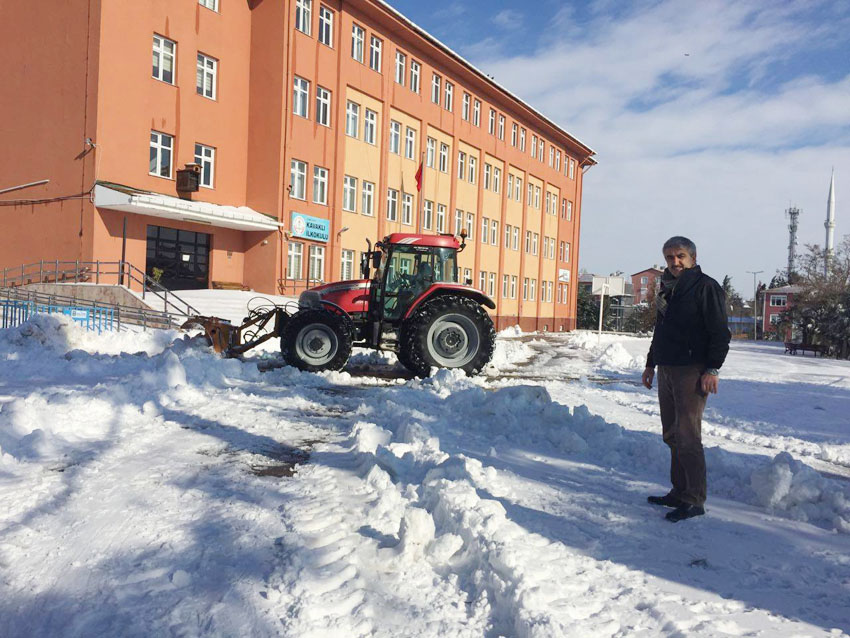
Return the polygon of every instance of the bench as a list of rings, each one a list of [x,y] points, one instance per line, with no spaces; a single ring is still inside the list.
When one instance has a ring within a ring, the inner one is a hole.
[[[828,347],[815,344],[798,344],[790,342],[784,342],[785,349],[785,353],[795,355],[798,353],[813,352],[815,357],[819,354],[823,356]]]
[[[251,287],[249,287],[237,282],[216,281],[212,281],[212,288],[219,290],[234,290],[249,291]]]

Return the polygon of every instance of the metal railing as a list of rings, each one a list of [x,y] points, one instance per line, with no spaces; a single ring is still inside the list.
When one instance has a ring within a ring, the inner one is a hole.
[[[12,288],[29,284],[50,283],[90,283],[126,286],[130,291],[134,290],[134,283],[138,289],[144,301],[149,293],[163,302],[163,312],[188,316],[200,314],[196,309],[150,277],[143,271],[125,261],[42,261],[11,268],[6,268],[1,271],[0,288]]]
[[[17,326],[25,322],[34,314],[60,314],[70,317],[72,321],[86,328],[87,330],[101,332],[114,330],[115,309],[108,307],[90,307],[74,305],[65,305],[43,304],[31,301],[9,300],[0,300],[0,316],[0,328],[6,329]]]
[[[318,279],[278,279],[278,290],[280,295],[293,295],[302,292],[307,289],[313,287],[326,283],[324,280]]]

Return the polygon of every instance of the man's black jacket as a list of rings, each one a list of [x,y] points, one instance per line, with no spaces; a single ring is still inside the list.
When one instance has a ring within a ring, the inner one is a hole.
[[[665,314],[658,312],[650,350],[647,357],[647,367],[658,365],[680,365],[701,364],[708,368],[721,368],[728,351],[731,336],[727,323],[724,291],[716,281],[702,272],[699,266],[682,271],[669,298]]]

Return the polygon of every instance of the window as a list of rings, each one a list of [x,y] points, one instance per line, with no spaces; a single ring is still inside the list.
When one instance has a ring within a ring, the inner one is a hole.
[[[458,179],[464,179],[465,175],[465,164],[466,154],[462,151],[458,151]]]
[[[507,184],[506,195],[508,199],[512,199],[513,193],[513,182],[514,178],[513,174],[508,173],[508,180]]]
[[[521,203],[522,199],[521,195],[522,193],[522,179],[517,175],[515,185],[515,200]]]
[[[395,58],[395,82],[403,86],[405,84],[406,68],[406,56],[399,51],[396,51]]]
[[[491,233],[490,237],[492,245],[498,245],[498,237],[499,239],[498,228],[499,222],[496,220],[491,220]]]
[[[199,0],[199,4],[204,7],[214,11],[218,12],[218,0]]]
[[[389,152],[396,154],[400,154],[401,127],[401,123],[396,121],[390,121],[389,142]]]
[[[565,242],[561,241],[559,245],[559,255],[558,259],[561,261],[564,261],[565,246]]]
[[[477,99],[474,100],[473,117],[473,125],[477,127],[480,126],[480,118],[481,102]]]
[[[472,281],[472,270],[469,268],[464,268],[463,274],[464,273],[463,283],[467,285],[471,285]]]
[[[541,190],[539,186],[535,186],[534,189],[534,206],[536,209],[540,209],[540,196]]]
[[[514,227],[512,231],[512,249],[516,251],[520,250],[519,249],[519,227]]]
[[[564,261],[569,261],[570,259],[570,243],[566,243],[565,246]]]
[[[364,115],[364,141],[375,146],[376,142],[376,129],[377,113],[367,108]]]
[[[295,159],[291,159],[291,166],[290,191],[290,197],[297,199],[306,200],[306,162]]]
[[[518,126],[517,122],[512,124],[511,139],[511,145],[515,147],[517,146],[518,136]]]
[[[342,281],[350,280],[353,279],[354,257],[354,250],[343,249],[341,252],[341,269],[340,276]]]
[[[412,225],[413,221],[412,219],[413,205],[413,195],[408,193],[403,193],[402,210],[402,223],[406,225]]]
[[[357,179],[351,176],[345,175],[344,177],[343,194],[343,210],[352,212],[356,212],[356,201]]]
[[[176,42],[155,34],[153,37],[153,60],[152,77],[170,84],[175,84],[175,79],[174,74],[175,70]]]
[[[561,206],[561,218],[565,219],[566,217],[566,199],[562,197]]]
[[[317,85],[316,90],[316,122],[321,125],[326,126],[330,126],[331,100],[331,92],[324,88]]]
[[[362,203],[361,213],[365,216],[374,216],[374,202],[375,184],[364,180],[362,184],[362,188],[361,205]]]
[[[640,279],[640,283],[645,286],[646,285],[648,284],[648,276],[642,276]]]
[[[575,162],[573,159],[569,159],[568,170],[568,175],[569,179],[574,179],[574,176]]]
[[[428,137],[426,143],[426,166],[433,168],[435,165],[436,141],[434,138]]]
[[[495,297],[495,280],[496,274],[491,271],[488,275],[488,293],[490,297]]]
[[[536,293],[535,289],[536,287],[536,279],[531,278],[533,279],[530,279],[529,294],[529,298],[531,301],[535,301]]]
[[[460,235],[463,228],[463,219],[464,217],[462,209],[456,209],[455,220],[455,226],[454,233],[457,237]]]
[[[525,253],[530,253],[531,239],[531,231],[527,229],[525,237]]]
[[[509,275],[505,274],[504,273],[502,283],[502,294],[501,292],[503,298],[508,298],[509,292],[509,282],[510,278]]]
[[[370,68],[380,73],[381,72],[382,42],[379,38],[372,36],[370,42]]]
[[[444,108],[449,111],[453,111],[453,84],[446,80],[444,90]]]
[[[309,118],[309,81],[294,75],[293,88],[293,114],[306,118]]]
[[[545,143],[542,137],[539,141],[539,152],[538,156],[541,163],[544,159]]]
[[[770,307],[785,307],[787,304],[787,295],[780,295],[772,294],[770,297]]]
[[[504,245],[506,249],[509,249],[510,247],[511,225],[505,224],[504,229],[505,230],[504,237]]]
[[[522,295],[524,301],[528,299],[528,293],[529,279],[527,278],[523,278],[523,291]]]
[[[171,178],[172,157],[174,142],[174,138],[168,134],[151,131],[150,138],[150,149],[149,174],[167,178]]]
[[[484,190],[490,190],[491,186],[491,180],[492,166],[488,163],[485,162],[484,167]]]
[[[364,50],[365,30],[356,24],[352,26],[352,53],[351,51],[352,58],[361,63],[364,61]]]
[[[556,171],[560,171],[561,161],[561,151],[557,149],[555,156],[555,169]]]
[[[573,205],[572,201],[567,200],[567,221],[571,221],[572,219],[572,211]]]
[[[292,279],[301,279],[302,273],[303,244],[298,242],[288,242],[287,261],[287,278]]]
[[[319,42],[327,46],[332,47],[333,45],[333,27],[334,13],[329,9],[321,5],[319,12],[319,31],[318,36]]]
[[[388,188],[386,217],[388,221],[394,222],[398,220],[398,197],[399,193],[397,189]]]
[[[415,147],[416,133],[415,129],[410,127],[406,127],[405,140],[405,157],[408,159],[415,159]]]
[[[417,62],[415,60],[411,60],[410,69],[410,90],[418,94],[420,90],[420,73],[421,65]]]
[[[309,248],[309,259],[308,278],[312,281],[323,281],[324,273],[325,250],[324,246],[312,245]]]
[[[552,166],[554,165],[554,149],[555,148],[550,145],[549,150],[549,165]]]
[[[770,315],[769,323],[773,326],[780,324],[782,320],[782,316],[779,314],[774,314]]]
[[[481,232],[481,243],[485,244],[489,243],[489,218],[482,217]]]
[[[500,189],[501,169],[498,167],[494,167],[493,182],[493,191],[500,194]]]
[[[538,255],[539,234],[537,233],[533,233],[532,236],[532,255]]]
[[[536,159],[537,145],[537,139],[536,135],[532,135],[531,140],[530,151],[531,149],[531,156]]]
[[[325,168],[314,166],[313,185],[313,202],[317,204],[327,205],[327,194],[328,170]]]
[[[466,220],[467,238],[468,241],[473,241],[474,230],[475,222],[474,214],[470,212],[467,212]]]
[[[495,134],[496,114],[495,110],[491,108],[489,112],[489,118],[488,131],[490,135]]]
[[[217,60],[198,52],[197,57],[196,84],[196,93],[211,99],[216,99]]]
[[[469,93],[464,92],[462,100],[462,117],[464,121],[469,121],[470,111],[470,107],[471,97]]]
[[[523,128],[520,131],[520,150],[521,152],[525,152],[526,148],[526,130],[527,129]]]
[[[446,216],[446,206],[438,203],[437,207],[436,228],[437,232],[441,233],[445,232]]]
[[[346,134],[352,137],[357,138],[359,135],[359,114],[360,106],[358,104],[348,100],[346,108]]]
[[[215,149],[211,147],[196,143],[194,150],[194,162],[201,166],[200,186],[210,188],[214,188],[214,171]]]
[[[441,172],[448,173],[448,166],[449,146],[442,142],[440,146],[439,161],[439,169]]]
[[[528,207],[533,205],[533,186],[529,181],[527,191],[527,203]]]
[[[431,230],[433,226],[433,202],[429,200],[424,200],[423,217],[423,228],[426,230]]]
[[[487,273],[484,271],[480,271],[479,276],[479,288],[481,292],[485,292],[486,288],[486,283]]]
[[[475,185],[477,176],[476,177],[476,173],[477,157],[470,155],[469,158],[469,182]]]
[[[307,35],[311,35],[311,18],[312,0],[296,0],[295,28]]]
[[[505,130],[505,118],[503,115],[499,115],[498,136],[499,140],[504,140]]]
[[[510,299],[516,299],[517,293],[517,276],[513,275],[511,276]]]
[[[441,82],[441,78],[438,74],[434,73],[432,76],[432,82],[431,101],[436,104],[440,103]]]

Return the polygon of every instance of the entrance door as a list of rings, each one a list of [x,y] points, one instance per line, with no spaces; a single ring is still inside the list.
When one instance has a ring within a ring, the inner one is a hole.
[[[157,226],[147,226],[147,247],[146,274],[170,290],[193,289],[203,289],[208,287],[210,238],[209,234]]]

